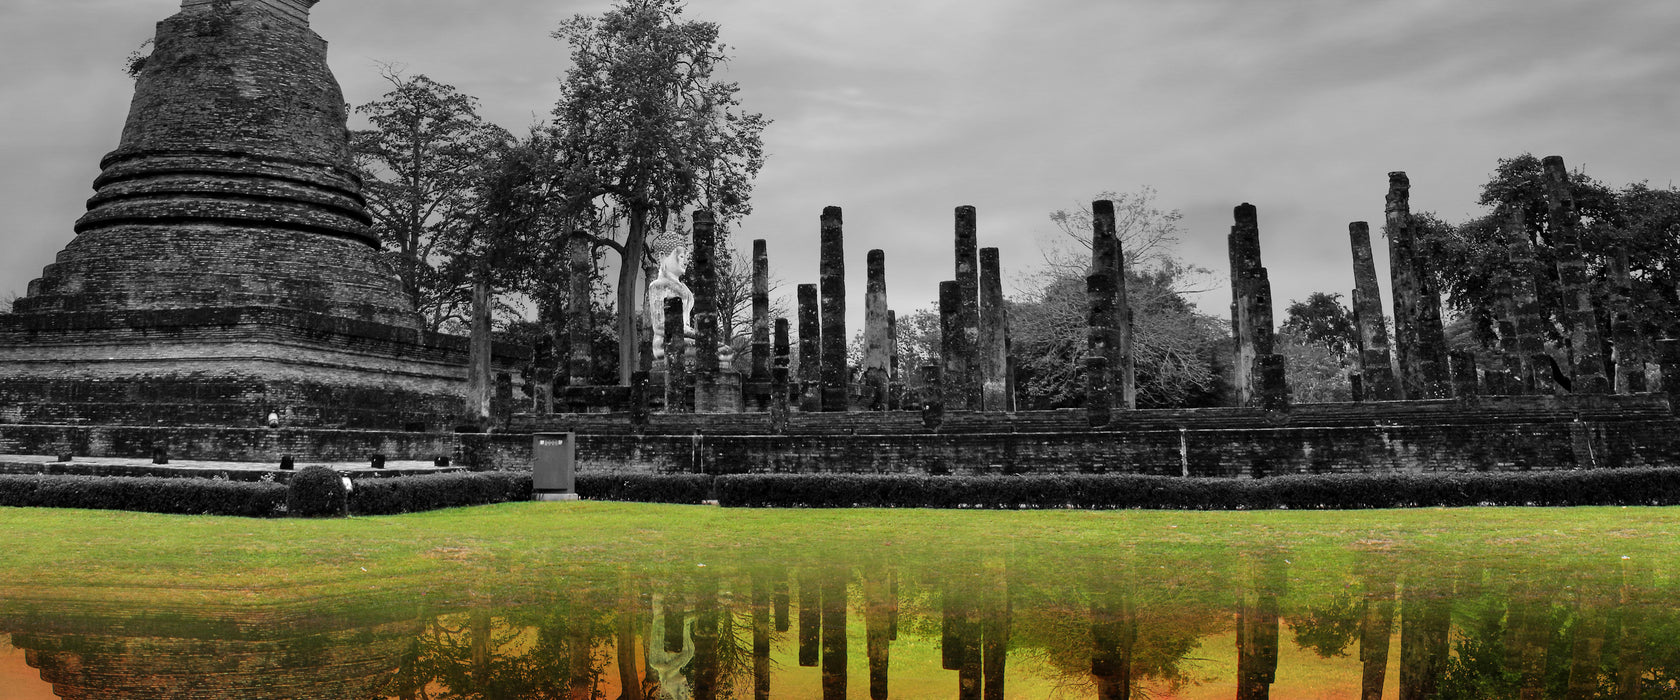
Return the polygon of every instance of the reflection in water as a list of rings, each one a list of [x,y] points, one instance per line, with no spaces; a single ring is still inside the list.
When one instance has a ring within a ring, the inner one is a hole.
[[[1279,656],[1279,597],[1284,591],[1286,584],[1284,561],[1279,554],[1267,553],[1251,564],[1250,580],[1243,593],[1236,619],[1237,633],[1237,700],[1267,700],[1270,696],[1270,689],[1276,678]]]
[[[170,614],[124,611],[112,605],[0,603],[0,629],[62,698],[86,698],[618,699],[816,698],[887,697],[1034,698],[1296,697],[1375,698],[1680,698],[1680,601],[1671,578],[1625,560],[1603,570],[1556,575],[1487,566],[1433,569],[1390,559],[1363,561],[1347,572],[1297,567],[1283,551],[1263,551],[1174,570],[1138,566],[1135,558],[1044,567],[1002,558],[957,559],[921,569],[900,569],[885,561],[625,570],[461,601],[310,602],[256,609],[226,603]]]
[[[671,619],[665,613],[662,597],[655,593],[652,597],[653,615],[651,627],[648,667],[656,679],[657,697],[673,700],[687,700],[693,696],[686,678],[682,675],[682,671],[696,655],[696,647],[692,633],[695,617],[681,617],[681,634],[667,637],[667,626]],[[633,677],[627,678],[621,675],[621,686],[627,689],[635,688],[626,695],[640,695],[640,690]],[[617,616],[626,621],[635,618],[629,610]],[[673,639],[678,653],[671,653],[669,643]]]

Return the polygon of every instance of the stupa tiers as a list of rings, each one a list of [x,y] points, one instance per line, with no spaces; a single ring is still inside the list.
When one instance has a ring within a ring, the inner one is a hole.
[[[75,224],[76,235],[0,322],[0,397],[8,422],[120,422],[251,425],[275,411],[290,426],[432,429],[451,425],[462,412],[467,340],[423,331],[374,235],[351,161],[344,98],[325,61],[327,44],[307,24],[313,0],[184,0],[180,13],[159,23],[152,53],[141,69],[119,146],[104,158],[86,214]],[[504,347],[496,364],[505,367],[519,358]]]

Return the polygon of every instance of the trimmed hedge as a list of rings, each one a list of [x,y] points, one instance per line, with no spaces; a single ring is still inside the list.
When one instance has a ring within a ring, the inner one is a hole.
[[[596,474],[578,473],[574,487],[581,498],[596,500],[627,501],[684,504],[697,504],[713,499],[714,476],[699,474],[659,474],[613,473]]]
[[[1291,475],[1256,479],[1194,478],[1123,474],[1103,475],[942,476],[850,474],[742,474],[717,477],[716,488],[720,505],[735,507],[904,507],[1016,509],[1020,508],[1249,510],[1258,509],[1343,509],[1478,506],[1680,505],[1680,468],[1640,468],[1572,471]]]
[[[272,482],[192,478],[54,475],[0,475],[0,506],[103,509],[174,514],[197,514],[254,517],[272,517],[284,514],[288,490],[286,485]]]
[[[297,517],[333,517],[346,515],[347,492],[342,477],[337,471],[325,466],[309,466],[298,472],[289,480],[286,499],[288,516]]]
[[[349,494],[349,510],[353,515],[383,515],[503,502],[530,500],[532,492],[532,475],[528,473],[506,472],[457,472],[354,480],[354,487]]]

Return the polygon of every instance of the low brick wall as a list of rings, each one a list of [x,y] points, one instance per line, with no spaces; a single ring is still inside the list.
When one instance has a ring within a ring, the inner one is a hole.
[[[517,417],[505,432],[485,434],[298,429],[132,426],[0,425],[0,453],[140,457],[165,444],[174,458],[275,461],[284,453],[311,460],[354,461],[379,453],[394,461],[450,456],[454,464],[474,469],[529,470],[532,431],[575,431],[581,472],[681,472],[712,473],[845,471],[875,473],[1134,473],[1201,476],[1254,477],[1293,473],[1609,468],[1680,465],[1680,425],[1663,396],[1624,397],[1499,397],[1470,405],[1447,401],[1303,405],[1284,415],[1246,409],[1137,411],[1120,415],[1113,426],[1090,430],[1082,410],[948,414],[936,430],[927,428],[918,413],[794,414],[778,426],[765,414],[653,414],[640,426],[627,414],[564,414]]]

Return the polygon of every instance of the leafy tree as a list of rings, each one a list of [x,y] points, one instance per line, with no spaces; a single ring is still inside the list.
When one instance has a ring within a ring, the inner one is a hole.
[[[552,34],[571,45],[573,65],[562,80],[562,95],[553,112],[563,174],[561,189],[573,211],[613,208],[608,217],[626,224],[624,240],[607,242],[620,256],[617,284],[617,332],[626,341],[637,336],[637,316],[650,235],[670,227],[686,208],[696,206],[712,209],[725,233],[730,222],[749,213],[750,184],[764,161],[760,134],[767,122],[761,115],[740,110],[736,84],[719,80],[714,75],[728,58],[715,23],[685,20],[679,0],[621,0],[600,17],[574,16]],[[620,382],[626,384],[637,363],[635,342],[621,342],[619,356]]]
[[[1341,295],[1337,293],[1314,292],[1309,295],[1305,302],[1292,300],[1286,312],[1286,317],[1278,330],[1298,336],[1307,342],[1322,346],[1340,361],[1344,362],[1351,352],[1357,347],[1359,340],[1351,311],[1341,303]]]
[[[475,181],[492,147],[510,137],[506,132],[480,119],[476,100],[449,85],[438,83],[423,75],[406,76],[387,67],[382,75],[393,88],[378,99],[355,108],[371,122],[373,129],[351,131],[351,143],[375,231],[393,262],[404,290],[421,315],[426,328],[437,331],[450,321],[465,322],[471,291],[460,267],[449,267],[449,238],[460,238],[473,213]]]
[[[1285,357],[1286,381],[1290,389],[1292,401],[1299,403],[1318,403],[1351,401],[1350,367],[1326,347],[1303,336],[1284,330],[1275,335],[1275,351]]]
[[[1440,275],[1449,307],[1472,318],[1476,339],[1485,346],[1496,344],[1495,319],[1505,312],[1497,281],[1508,275],[1533,278],[1549,342],[1560,345],[1567,341],[1562,332],[1567,314],[1558,278],[1558,250],[1547,214],[1546,188],[1541,160],[1528,153],[1499,161],[1497,168],[1483,188],[1478,202],[1490,211],[1455,227],[1426,214],[1418,228],[1419,250]],[[1570,173],[1570,188],[1581,216],[1580,245],[1587,258],[1596,300],[1606,299],[1609,292],[1606,265],[1610,250],[1633,239],[1624,226],[1616,193],[1608,186],[1577,171]],[[1508,233],[1514,233],[1529,241],[1534,251],[1534,267],[1520,270],[1511,264]]]
[[[1314,292],[1304,301],[1292,301],[1278,330],[1275,349],[1286,358],[1286,380],[1290,387],[1294,401],[1304,403],[1347,401],[1352,400],[1350,378],[1353,369],[1350,361],[1358,346],[1358,333],[1350,310],[1341,303],[1341,294]]]
[[[540,226],[545,208],[542,185],[546,155],[538,138],[523,141],[505,140],[492,144],[489,156],[473,171],[470,212],[453,236],[443,239],[440,245],[448,255],[453,277],[471,280],[471,305],[468,413],[482,420],[490,417],[490,379],[491,305],[495,291],[516,287],[527,267],[505,263],[541,233]]]

